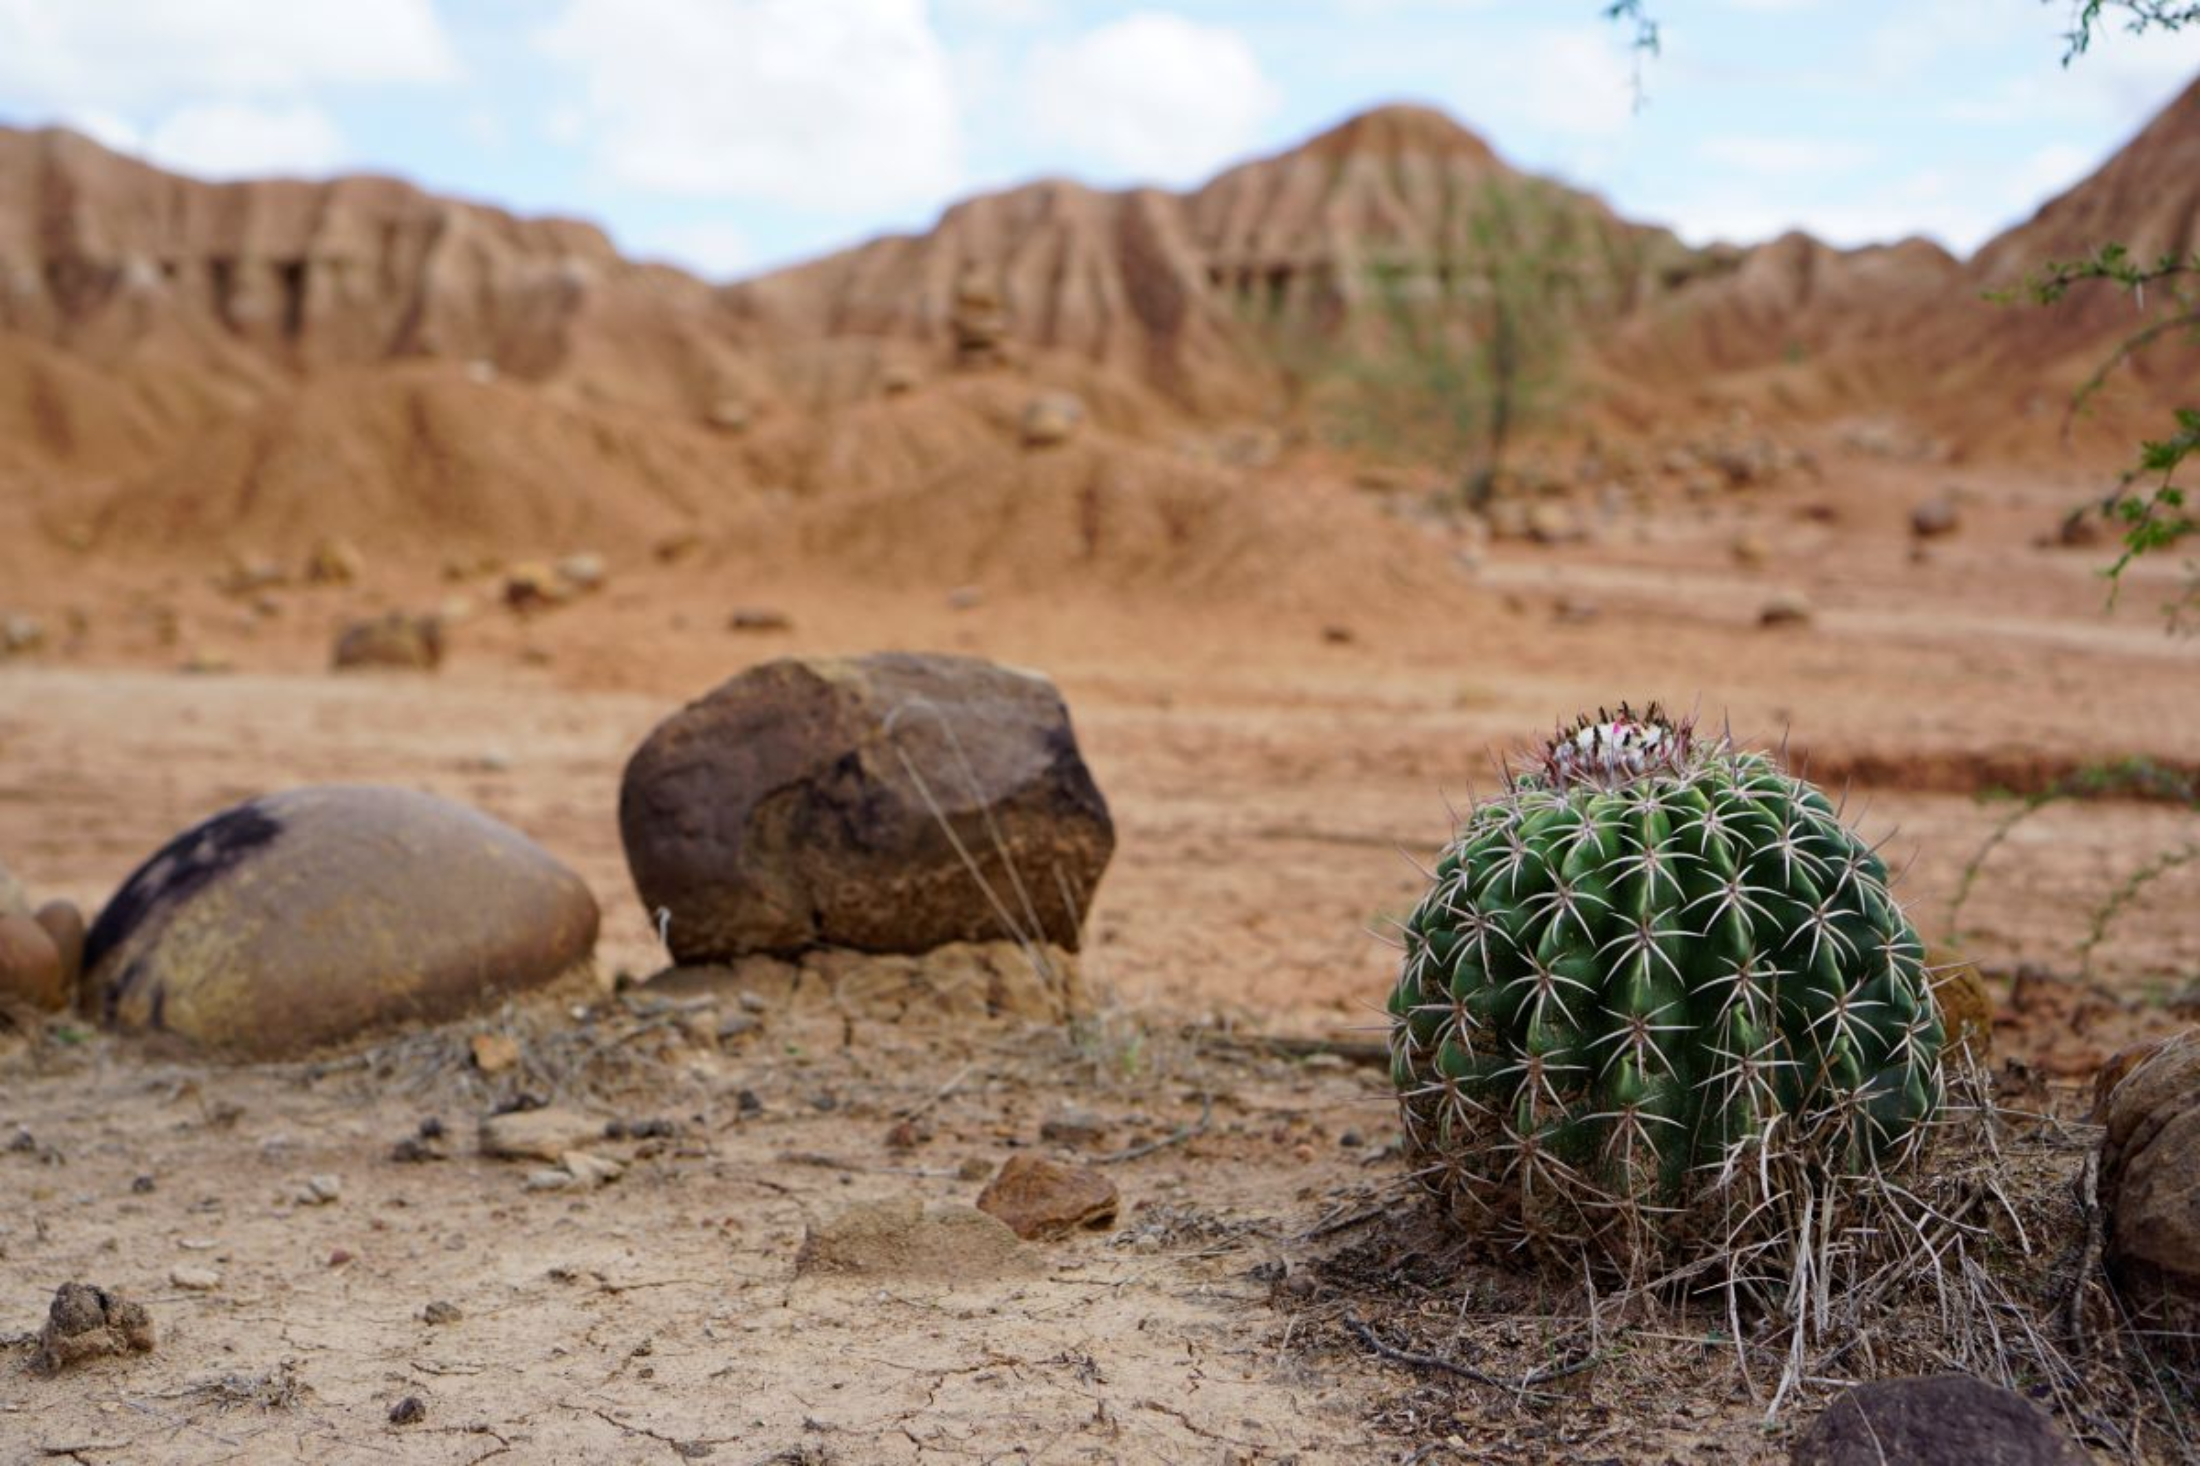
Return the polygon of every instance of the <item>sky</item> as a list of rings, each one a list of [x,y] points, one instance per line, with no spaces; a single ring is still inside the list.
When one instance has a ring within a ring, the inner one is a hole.
[[[601,223],[625,251],[729,279],[886,233],[924,228],[956,197],[1052,175],[1103,185],[1193,185],[1233,162],[1282,150],[1356,111],[1391,100],[1435,104],[1480,133],[1511,163],[1597,192],[1630,218],[1670,225],[1691,242],[1759,240],[1797,226],[1845,246],[1922,234],[1964,253],[2089,173],[2200,71],[2200,33],[2106,37],[2068,69],[2061,65],[2071,0],[1648,0],[1663,35],[1660,55],[1639,57],[1597,0],[1193,0],[1122,6],[1074,0],[0,0],[0,124],[70,126],[165,167],[207,178],[390,172],[442,193]]]

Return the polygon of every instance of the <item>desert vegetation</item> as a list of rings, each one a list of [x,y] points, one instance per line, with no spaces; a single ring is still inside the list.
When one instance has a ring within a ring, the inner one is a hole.
[[[629,258],[592,224],[528,217],[383,178],[203,182],[62,129],[0,129],[0,1334],[0,1454],[55,1460],[1403,1461],[2180,1461],[2194,1458],[2200,1147],[2200,652],[2187,621],[2198,84],[2086,179],[1963,259],[1931,243],[1697,245],[1506,158],[1441,110],[1384,105],[1182,190],[1041,182],[961,200],[928,226],[724,284]],[[2073,11],[2072,65],[2103,24],[2176,29],[2191,7],[2093,3]],[[1612,4],[1656,99],[1658,7]]]

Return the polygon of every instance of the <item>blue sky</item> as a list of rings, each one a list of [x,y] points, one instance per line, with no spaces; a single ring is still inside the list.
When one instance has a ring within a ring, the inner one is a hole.
[[[1280,149],[1357,109],[1392,99],[1436,103],[1482,133],[1511,161],[1597,191],[1631,217],[1668,223],[1692,241],[1762,239],[1794,225],[1846,245],[1922,232],[1964,252],[2090,171],[2200,71],[2200,35],[2107,38],[2069,70],[2060,66],[2068,0],[1650,0],[1663,28],[1663,55],[1642,63],[1643,105],[1624,31],[1601,20],[1599,0],[1202,0],[1127,7],[1073,0],[0,0],[0,122],[69,124],[167,166],[208,177],[386,171],[471,199],[596,219],[629,251],[725,277],[823,252],[887,230],[922,228],[955,196],[1052,174],[1103,184],[1195,182],[1235,160]]]

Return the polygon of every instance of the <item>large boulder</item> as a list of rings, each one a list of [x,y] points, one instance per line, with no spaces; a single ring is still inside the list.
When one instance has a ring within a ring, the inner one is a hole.
[[[630,759],[622,784],[619,822],[629,865],[645,909],[660,914],[669,949],[678,963],[724,962],[750,953],[794,953],[820,946],[903,953],[1019,935],[1075,950],[1081,924],[1114,846],[1111,816],[1079,752],[1062,697],[1046,678],[970,657],[889,653],[852,659],[790,658],[751,668],[660,724]]]
[[[1873,1382],[1856,1387],[1837,1399],[1796,1442],[1791,1451],[1792,1466],[2057,1466],[2083,1466],[2089,1458],[2050,1418],[2017,1393],[1967,1375],[1951,1374]]]
[[[2138,1058],[2098,1105],[2105,1126],[2098,1185],[2106,1217],[2104,1260],[2124,1300],[2140,1327],[2186,1358],[2200,1356],[2200,1246],[2200,1035],[2188,1030]]]
[[[135,872],[99,916],[85,943],[86,1001],[104,1021],[123,1030],[164,1032],[243,1057],[282,1057],[406,1021],[448,1019],[548,983],[588,962],[598,931],[598,910],[586,884],[527,838],[477,811],[425,793],[390,787],[322,785],[264,796],[224,811],[176,837]]]
[[[51,936],[33,917],[0,911],[0,1007],[22,1006],[49,1012],[67,1007],[73,990],[63,957]]]

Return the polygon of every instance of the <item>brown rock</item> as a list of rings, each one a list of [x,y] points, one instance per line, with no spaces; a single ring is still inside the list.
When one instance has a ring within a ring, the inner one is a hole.
[[[394,610],[376,618],[350,623],[340,633],[332,651],[332,669],[351,670],[372,668],[432,670],[439,666],[445,650],[444,626],[440,616],[415,616]]]
[[[1799,626],[1808,625],[1813,618],[1813,610],[1808,599],[1797,592],[1782,592],[1769,599],[1761,606],[1758,616],[1759,625],[1766,627]]]
[[[1910,524],[1913,535],[1919,539],[1936,538],[1954,533],[1960,526],[1960,514],[1954,502],[1946,497],[1919,503],[1911,512]]]
[[[2096,1071],[2094,1101],[2089,1117],[2090,1123],[2106,1125],[2110,1099],[2118,1085],[2136,1068],[2162,1049],[2171,1039],[2166,1036],[2144,1040],[2126,1047],[2109,1056]]]
[[[316,543],[308,559],[305,569],[305,578],[308,583],[326,585],[351,585],[363,575],[365,563],[361,552],[349,542],[340,538],[325,538]]]
[[[505,575],[501,597],[508,608],[524,613],[548,609],[564,604],[573,597],[573,589],[552,566],[539,562],[526,562],[511,568]]]
[[[1826,1409],[1792,1447],[1792,1466],[2054,1466],[2083,1466],[2089,1458],[2053,1420],[2017,1393],[1966,1375],[1952,1374],[1866,1383],[1847,1392]]]
[[[1536,502],[1527,512],[1525,522],[1525,535],[1537,543],[1554,544],[1578,540],[1584,536],[1579,517],[1571,506],[1552,500]]]
[[[177,837],[134,872],[87,934],[85,995],[103,1021],[126,1030],[167,1032],[210,1047],[256,1058],[293,1054],[402,1022],[443,1020],[490,1005],[512,992],[543,986],[589,961],[599,917],[587,885],[524,836],[472,809],[417,791],[375,786],[318,786],[265,796],[219,813]]]
[[[746,671],[659,725],[631,758],[621,786],[620,823],[627,859],[646,911],[667,913],[667,946],[681,964],[826,946],[917,954],[950,942],[996,939],[1037,919],[1038,939],[1071,949],[1115,843],[1109,812],[1080,755],[1061,696],[1045,678],[971,658],[891,653],[854,659],[786,658]]]
[[[72,902],[58,900],[44,903],[33,917],[52,941],[61,959],[64,985],[72,995],[77,991],[83,968],[83,957],[86,939],[86,924],[79,908]]]
[[[1119,1194],[1113,1182],[1093,1167],[1061,1163],[1020,1153],[1006,1161],[975,1202],[979,1210],[999,1218],[1023,1240],[1036,1240],[1063,1236],[1081,1228],[1099,1228],[1113,1221],[1119,1208]]]
[[[288,576],[280,564],[275,561],[245,554],[233,554],[227,560],[221,573],[214,578],[214,587],[223,594],[241,599],[258,595],[288,583]]]
[[[913,1196],[858,1205],[808,1229],[796,1259],[797,1275],[844,1274],[930,1278],[978,1281],[1027,1266],[1022,1244],[1006,1224],[970,1206],[940,1203],[928,1208]]]
[[[1074,435],[1084,419],[1085,409],[1080,399],[1069,393],[1053,392],[1039,395],[1026,404],[1019,423],[1022,442],[1028,447],[1054,446],[1066,442]]]
[[[566,1156],[605,1138],[605,1121],[579,1111],[554,1106],[487,1116],[480,1122],[478,1136],[481,1154],[498,1159],[534,1159],[561,1164]]]
[[[728,618],[728,629],[735,632],[757,634],[785,632],[792,629],[792,620],[784,611],[766,607],[748,607],[735,610]]]
[[[73,985],[67,982],[63,959],[48,931],[30,917],[10,913],[0,916],[0,1004],[24,1005],[42,1011],[56,1011],[69,1007],[74,994]]]
[[[46,639],[44,626],[36,617],[22,614],[0,615],[0,659],[19,653],[36,652],[44,647]]]
[[[1951,1060],[1959,1057],[1983,1070],[1991,1064],[1992,1048],[1993,1003],[1977,967],[1969,962],[1934,954],[1928,968],[1933,996],[1940,1009],[1944,1027],[1943,1056]]]
[[[49,1375],[90,1358],[151,1351],[155,1343],[153,1324],[145,1308],[120,1294],[82,1283],[66,1283],[56,1290],[31,1363],[34,1372]]]
[[[997,364],[1002,358],[1001,346],[1007,336],[1008,320],[1002,295],[994,283],[976,271],[966,271],[956,285],[950,313],[950,326],[958,366],[974,368]]]
[[[474,1034],[469,1041],[470,1054],[476,1069],[483,1073],[492,1075],[504,1072],[517,1064],[521,1056],[519,1043],[507,1033],[491,1032]]]
[[[2135,1321],[2172,1351],[2190,1360],[2200,1354],[2200,1261],[2200,1031],[2187,1030],[2136,1061],[2107,1096],[2098,1190],[2106,1216],[2105,1263]]]

